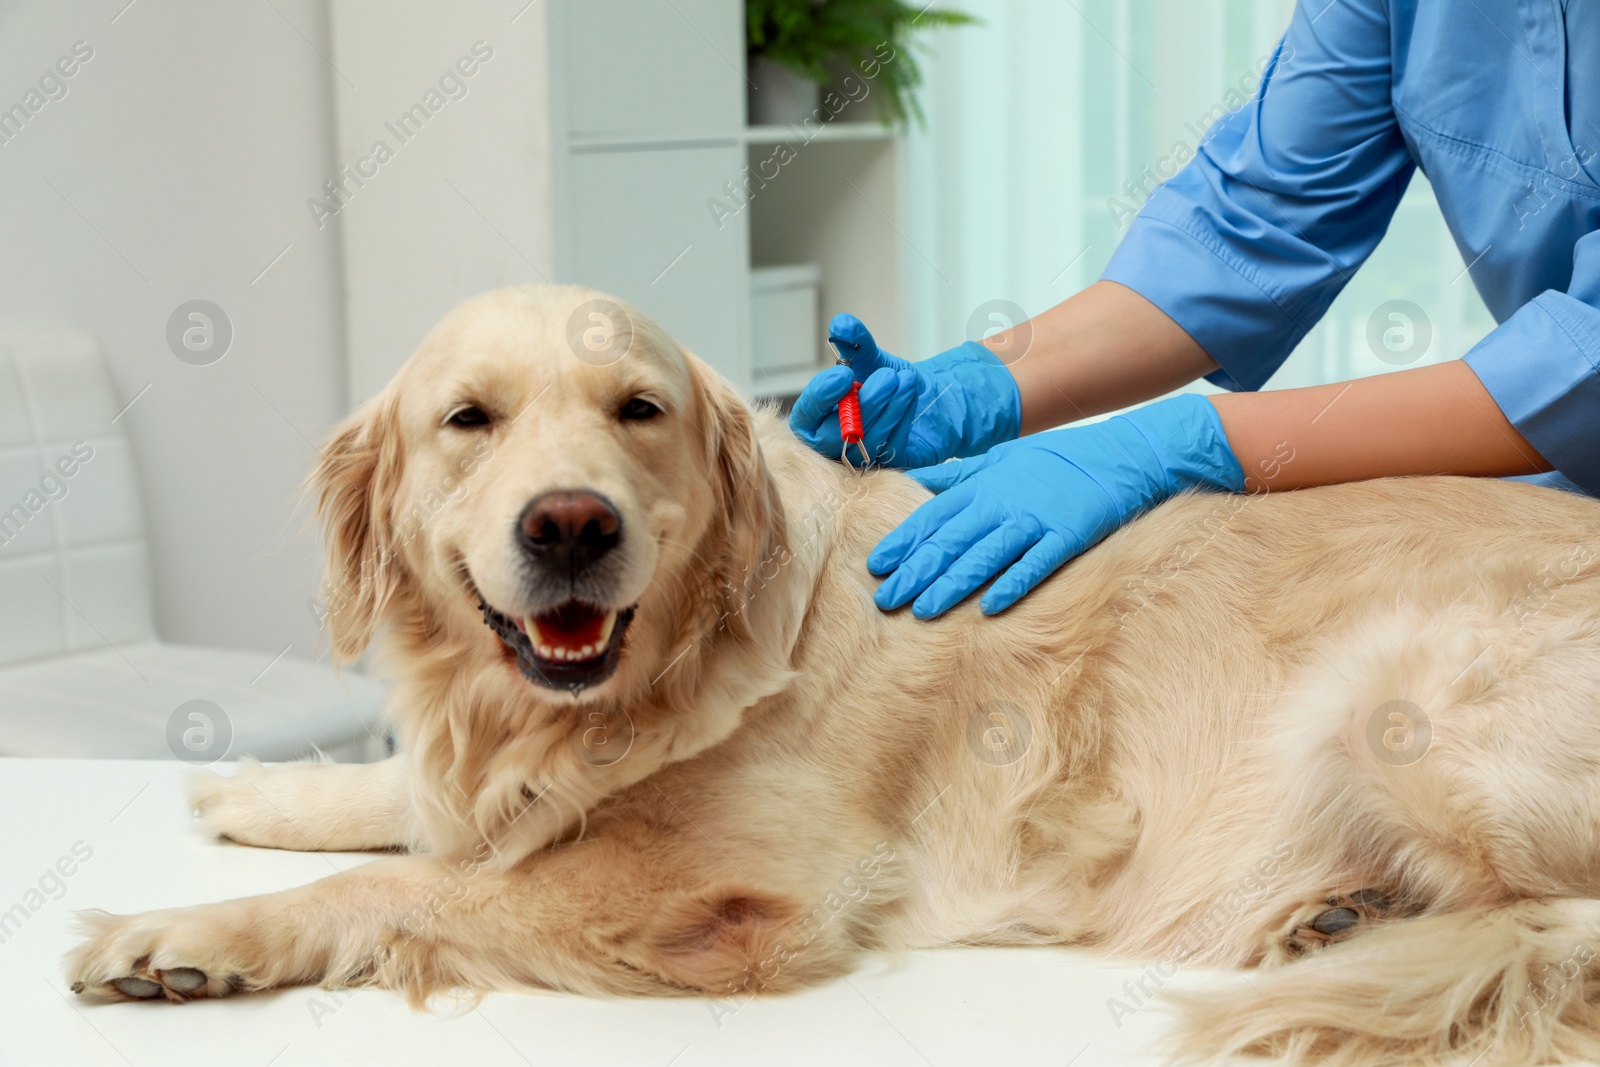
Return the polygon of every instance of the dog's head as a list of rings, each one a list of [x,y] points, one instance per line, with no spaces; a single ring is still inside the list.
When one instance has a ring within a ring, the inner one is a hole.
[[[491,293],[461,304],[438,325],[388,387],[335,432],[313,479],[328,532],[327,623],[337,658],[356,657],[383,621],[406,628],[416,642],[460,648],[473,659],[489,653],[540,693],[584,699],[623,699],[667,668],[687,629],[730,611],[722,601],[773,547],[779,508],[745,406],[726,383],[637,310],[589,289],[528,286]]]

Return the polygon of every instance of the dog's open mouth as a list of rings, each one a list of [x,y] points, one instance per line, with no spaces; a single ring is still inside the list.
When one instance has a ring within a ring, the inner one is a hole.
[[[607,609],[572,599],[552,610],[540,614],[516,618],[497,611],[480,598],[480,605],[486,622],[516,655],[519,667],[526,679],[549,688],[562,689],[575,693],[605,681],[615,671],[623,644],[624,634],[635,613],[635,606],[619,609]]]

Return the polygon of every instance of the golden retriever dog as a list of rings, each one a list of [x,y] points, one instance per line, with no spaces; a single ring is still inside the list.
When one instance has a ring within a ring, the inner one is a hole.
[[[192,796],[205,830],[251,846],[316,850],[404,850],[290,892],[128,916],[92,913],[67,964],[73,989],[88,996],[185,1000],[306,983],[394,988],[420,1004],[437,991],[544,988],[592,995],[750,997],[844,976],[870,953],[955,944],[1087,946],[1146,966],[1144,977],[1107,998],[1112,1014],[1136,1009],[1186,966],[1260,968],[1239,985],[1177,995],[1176,1048],[1197,1059],[1249,1053],[1338,1064],[1530,1063],[1600,1054],[1600,618],[1600,502],[1495,479],[1411,478],[1271,495],[1190,494],[1163,504],[1067,566],[1008,612],[986,619],[974,599],[932,623],[874,607],[866,553],[928,495],[899,472],[857,473],[812,453],[637,311],[586,289],[529,287],[486,294],[451,312],[387,388],[334,433],[313,480],[327,526],[329,641],[344,661],[378,640],[401,754],[375,766],[298,764],[203,776]]]

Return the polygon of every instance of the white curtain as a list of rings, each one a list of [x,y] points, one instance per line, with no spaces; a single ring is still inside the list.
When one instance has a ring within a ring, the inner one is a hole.
[[[926,126],[909,133],[903,182],[909,214],[905,238],[907,355],[928,356],[968,337],[983,321],[1001,326],[1007,311],[991,302],[1010,301],[1031,316],[1097,279],[1126,227],[1127,215],[1173,156],[1191,154],[1213,117],[1255,90],[1261,70],[1288,24],[1293,0],[967,0],[957,5],[981,19],[981,24],[922,36]],[[1415,176],[1382,245],[1272,381],[1269,389],[1322,383],[1459,357],[1494,326],[1441,219],[1430,186],[1420,173]]]

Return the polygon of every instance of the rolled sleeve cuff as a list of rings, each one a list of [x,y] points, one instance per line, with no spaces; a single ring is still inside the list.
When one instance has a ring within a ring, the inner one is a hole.
[[[1564,293],[1547,292],[1525,305],[1463,357],[1503,413],[1530,444],[1565,477],[1591,496],[1600,495],[1600,342],[1590,321],[1600,313]]]
[[[1287,303],[1253,265],[1235,253],[1199,215],[1200,207],[1164,187],[1157,189],[1135,218],[1101,277],[1126,286],[1152,302],[1195,339],[1221,368],[1205,377],[1214,384],[1233,391],[1260,389],[1312,326],[1284,309]]]

